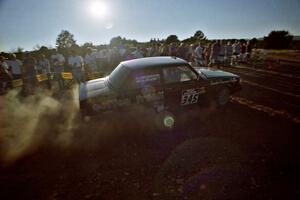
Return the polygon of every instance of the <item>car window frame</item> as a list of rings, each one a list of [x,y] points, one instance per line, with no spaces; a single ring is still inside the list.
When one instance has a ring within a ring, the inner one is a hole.
[[[189,82],[198,81],[200,77],[202,79],[199,74],[194,68],[193,70],[193,67],[189,65],[169,65],[171,66],[166,66],[162,67],[161,71],[163,80],[163,85],[169,85],[180,84]],[[167,83],[164,75],[164,69],[168,68],[172,68],[170,67],[186,67],[190,69],[196,76],[196,79],[186,80],[188,81],[171,82]]]

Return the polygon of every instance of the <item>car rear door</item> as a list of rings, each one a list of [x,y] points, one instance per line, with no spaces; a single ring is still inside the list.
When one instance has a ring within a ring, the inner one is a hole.
[[[180,110],[193,107],[194,105],[201,104],[203,100],[203,96],[206,92],[205,84],[201,84],[201,80],[198,80],[198,74],[189,66],[166,66],[168,67],[163,67],[162,71],[164,84],[165,106],[171,110]]]

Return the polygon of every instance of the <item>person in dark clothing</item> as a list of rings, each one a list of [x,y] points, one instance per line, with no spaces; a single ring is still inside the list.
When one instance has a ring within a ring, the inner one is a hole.
[[[216,42],[212,44],[211,49],[210,62],[210,66],[212,67],[217,66],[217,68],[219,63],[218,61],[218,57],[220,53],[221,48],[220,41],[221,40],[217,40]]]
[[[252,46],[250,42],[251,41],[247,41],[246,48],[246,62],[249,63],[250,61],[251,54],[252,50]]]
[[[28,53],[27,54],[26,52],[25,57],[23,64],[23,87],[25,94],[33,94],[34,90],[36,87],[38,82],[36,76],[36,59]]]
[[[176,56],[177,54],[177,48],[175,43],[171,43],[169,46],[169,55],[172,56]]]
[[[181,43],[177,50],[177,57],[184,59],[187,59],[187,49],[183,43]]]

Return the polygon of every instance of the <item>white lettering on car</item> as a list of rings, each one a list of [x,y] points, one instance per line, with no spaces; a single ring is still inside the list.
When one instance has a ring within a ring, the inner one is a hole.
[[[152,82],[156,81],[159,82],[160,80],[160,74],[150,74],[152,75],[147,75],[136,77],[135,79],[137,83],[141,83]]]
[[[196,88],[185,90],[182,92],[181,103],[182,106],[187,105],[193,104],[197,103],[199,99],[199,95],[204,93],[206,92],[204,87],[200,88]]]

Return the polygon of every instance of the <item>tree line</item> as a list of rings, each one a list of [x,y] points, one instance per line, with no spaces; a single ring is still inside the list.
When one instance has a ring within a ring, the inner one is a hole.
[[[136,40],[132,39],[128,39],[120,36],[114,37],[110,40],[109,47],[117,47],[122,44],[128,46],[136,46],[140,44],[149,45],[159,43],[169,44],[182,42],[188,44],[194,44],[200,42],[203,44],[206,44],[210,42],[202,31],[198,30],[190,37],[179,41],[178,35],[173,34],[164,39],[152,39],[148,42],[145,43],[141,43]],[[261,41],[256,38],[252,38],[251,43],[256,47],[268,49],[290,49],[292,44],[293,36],[288,31],[282,30],[277,31],[272,31],[266,36]],[[104,47],[108,45],[95,45],[91,42],[87,42],[80,46],[75,42],[74,35],[67,30],[62,30],[58,35],[56,41],[56,48],[62,52],[66,52],[71,49],[75,49],[81,51],[81,52],[90,47],[91,48]],[[54,49],[44,46],[36,45],[34,52],[41,54],[50,55]],[[15,53],[20,54],[24,51],[19,46]],[[231,39],[227,39],[224,41],[233,41],[237,39],[235,38]],[[247,40],[241,39],[242,42]]]

